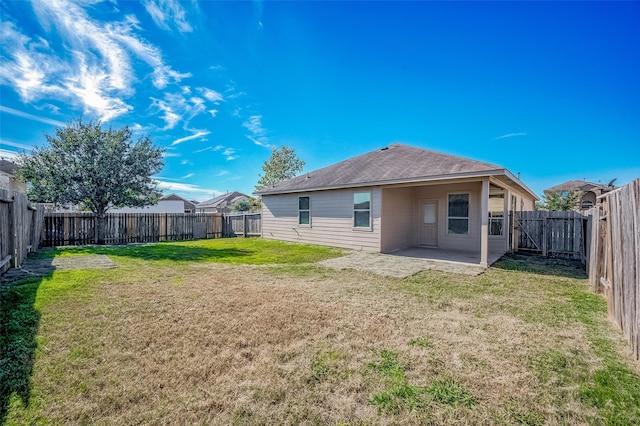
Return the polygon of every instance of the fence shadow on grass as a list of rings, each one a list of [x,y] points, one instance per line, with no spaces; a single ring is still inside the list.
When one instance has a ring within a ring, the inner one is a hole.
[[[586,279],[587,276],[584,265],[579,261],[575,260],[565,260],[533,255],[526,255],[508,254],[492,265],[492,268],[506,270],[519,271],[543,275],[550,275],[568,278]]]
[[[151,260],[156,261],[167,260],[181,262],[193,262],[222,261],[225,259],[248,256],[253,254],[255,250],[232,248],[215,248],[184,245],[177,243],[157,243],[155,244],[135,244],[119,246],[84,246],[64,249],[79,255],[85,255],[100,254],[112,256],[119,256],[145,260]],[[44,253],[40,256],[52,257],[59,253],[55,251],[49,251]]]
[[[40,314],[34,307],[37,292],[43,278],[38,277],[0,285],[0,424],[4,424],[8,412],[10,400],[14,394],[21,400],[24,405],[28,406],[31,390],[31,377],[35,358],[36,340],[39,324]]]

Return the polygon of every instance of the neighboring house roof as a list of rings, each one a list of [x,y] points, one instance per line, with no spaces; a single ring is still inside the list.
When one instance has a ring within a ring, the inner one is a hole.
[[[615,187],[597,183],[588,182],[584,180],[571,180],[544,190],[545,194],[554,192],[577,191],[587,192],[588,191],[600,190],[602,192],[607,192]]]
[[[4,159],[0,159],[0,189],[2,189],[20,192],[26,192],[26,184],[17,178],[17,174],[19,166],[15,163]]]
[[[237,200],[243,198],[251,198],[245,194],[236,191],[224,194],[209,200],[204,201],[197,204],[196,207],[200,209],[207,208],[223,208],[231,204]]]
[[[4,172],[9,175],[14,176],[16,175],[18,169],[18,165],[15,163],[7,160],[1,159],[0,160],[0,171]]]
[[[506,169],[496,165],[420,148],[394,143],[387,147],[366,153],[309,173],[263,188],[255,193],[262,195],[344,188],[442,180],[455,178],[489,176],[501,176],[521,187],[537,200],[535,194]]]
[[[176,194],[169,194],[160,198],[160,200],[172,200],[183,201],[186,209],[194,210],[196,208],[196,204],[197,204],[182,197]]]

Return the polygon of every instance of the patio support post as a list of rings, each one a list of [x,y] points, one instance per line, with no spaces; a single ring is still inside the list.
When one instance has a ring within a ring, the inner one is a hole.
[[[481,245],[480,250],[480,265],[485,268],[488,267],[488,212],[489,190],[489,180],[482,180],[481,199],[481,237],[480,241]]]
[[[503,225],[505,234],[505,248],[506,252],[514,252],[513,242],[515,239],[515,235],[514,231],[513,226],[515,222],[515,217],[510,217],[511,211],[511,197],[513,193],[509,188],[505,192],[505,201],[504,212],[503,216],[505,221]]]

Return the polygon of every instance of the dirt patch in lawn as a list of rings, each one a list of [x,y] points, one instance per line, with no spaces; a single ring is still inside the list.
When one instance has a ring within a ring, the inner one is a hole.
[[[56,270],[93,269],[106,269],[115,268],[119,266],[106,255],[88,255],[86,256],[78,256],[47,258],[39,258],[29,257],[23,265],[19,268],[12,268],[0,276],[0,283],[7,283],[27,278],[45,276]]]

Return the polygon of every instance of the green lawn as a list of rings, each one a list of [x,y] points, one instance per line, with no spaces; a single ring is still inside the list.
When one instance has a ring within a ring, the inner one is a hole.
[[[404,280],[353,271],[336,271],[313,265],[316,261],[340,255],[341,250],[252,239],[224,239],[114,247],[71,248],[41,253],[39,257],[106,254],[118,264],[117,269],[57,271],[47,277],[27,280],[0,287],[0,424],[343,424],[618,424],[640,424],[640,369],[618,331],[607,322],[605,300],[590,292],[585,277],[575,268],[534,264],[519,260],[504,260],[480,276],[470,277],[427,271]]]
[[[135,259],[156,262],[163,265],[170,265],[200,262],[209,263],[262,265],[269,264],[295,264],[316,262],[341,255],[342,251],[338,249],[327,247],[285,243],[254,238],[228,238],[190,241],[166,242],[154,244],[134,244],[126,246],[101,246],[65,247],[55,250],[38,253],[37,257],[74,256],[96,254],[102,254],[107,255],[118,261]]]

